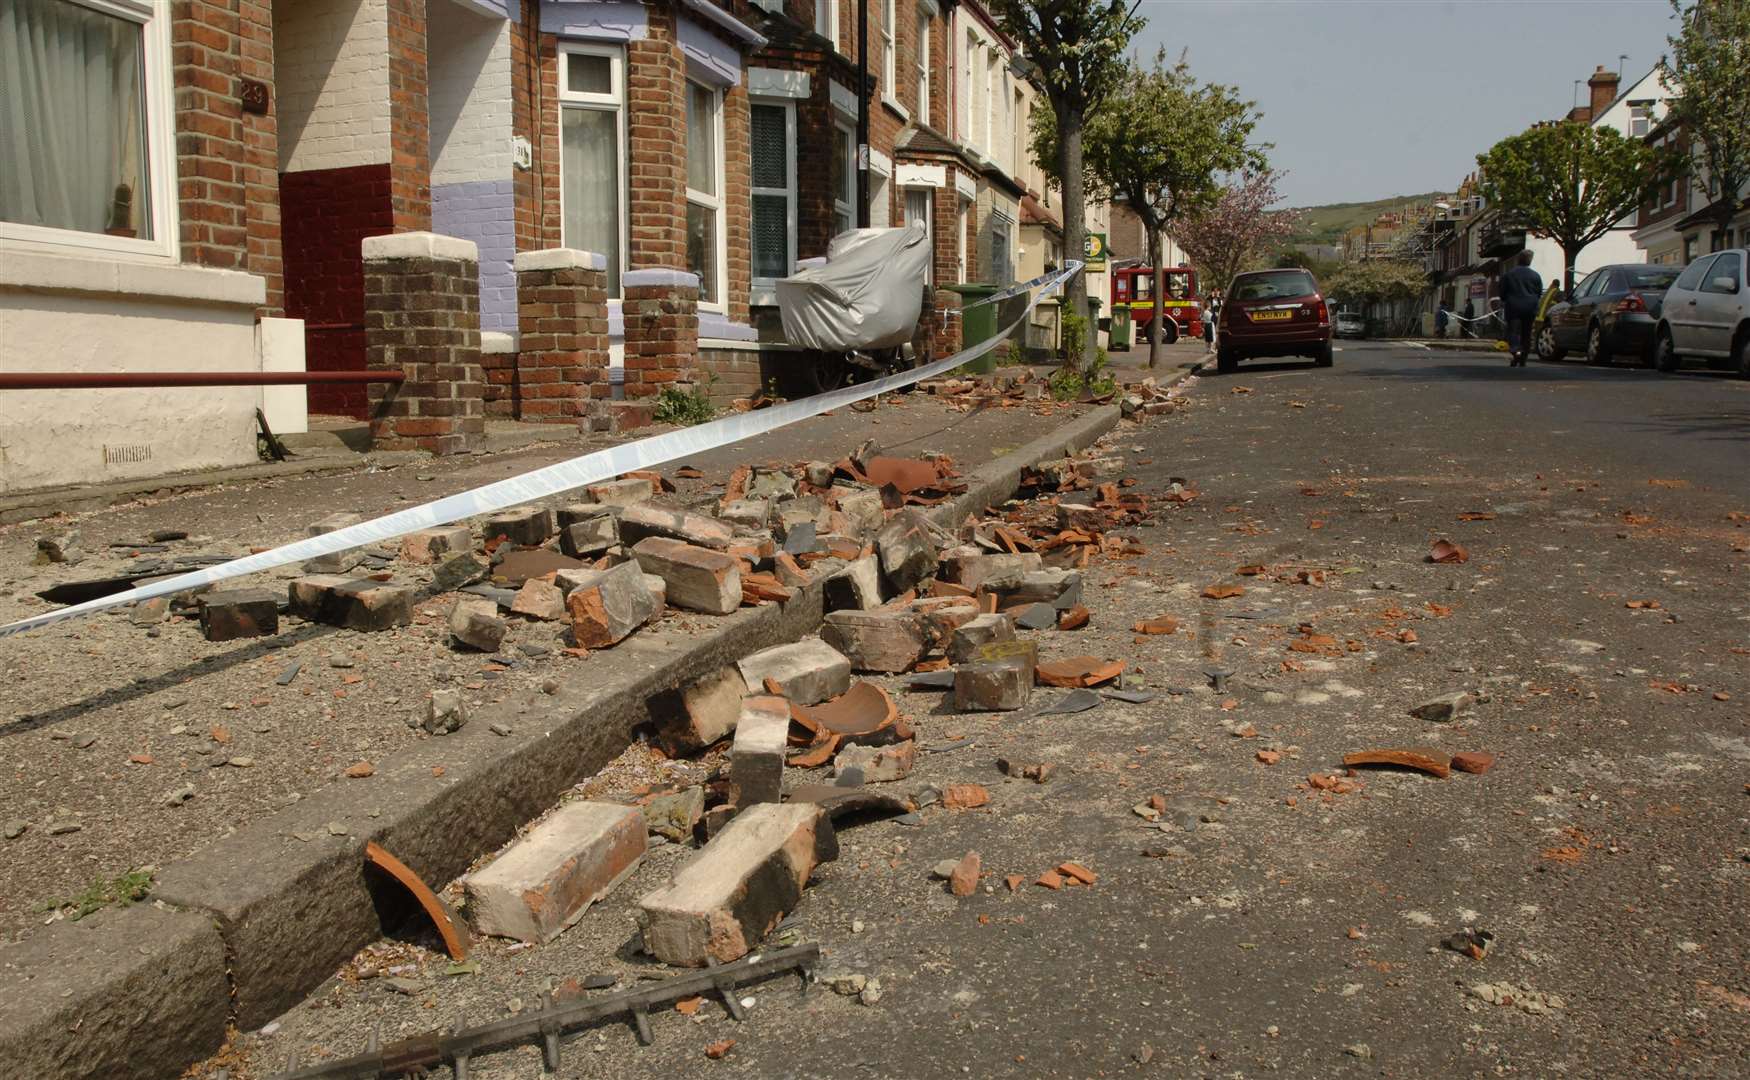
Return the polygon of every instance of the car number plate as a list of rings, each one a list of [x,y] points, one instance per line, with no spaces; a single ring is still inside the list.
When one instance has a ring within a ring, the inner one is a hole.
[[[1286,320],[1292,317],[1293,312],[1289,310],[1272,310],[1268,311],[1255,311],[1248,313],[1253,321],[1267,321]]]

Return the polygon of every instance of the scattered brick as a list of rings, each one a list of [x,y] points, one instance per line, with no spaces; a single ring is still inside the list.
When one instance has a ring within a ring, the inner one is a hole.
[[[467,910],[480,932],[536,944],[550,941],[633,872],[645,854],[647,830],[644,816],[636,807],[589,801],[568,803],[516,841],[486,867],[466,877]]]

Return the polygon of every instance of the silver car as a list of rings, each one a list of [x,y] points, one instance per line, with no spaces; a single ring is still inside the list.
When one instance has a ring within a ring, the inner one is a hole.
[[[1333,318],[1333,331],[1336,337],[1362,339],[1366,332],[1366,319],[1359,313],[1345,311],[1336,313]]]
[[[1682,272],[1665,294],[1662,312],[1656,331],[1655,364],[1661,372],[1675,371],[1687,357],[1726,361],[1739,374],[1750,378],[1750,271],[1750,249],[1727,249],[1698,259]]]

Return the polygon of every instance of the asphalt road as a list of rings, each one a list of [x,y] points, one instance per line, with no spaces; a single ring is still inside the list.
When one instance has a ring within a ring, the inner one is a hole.
[[[718,1005],[655,1017],[656,1045],[640,1049],[622,1024],[590,1032],[568,1052],[561,1076],[634,1078],[713,1074],[768,1077],[1110,1076],[1215,1077],[1745,1077],[1750,1071],[1750,383],[1543,364],[1509,370],[1503,357],[1348,344],[1332,369],[1265,363],[1196,382],[1188,409],[1146,429],[1124,428],[1108,445],[1143,492],[1160,497],[1175,478],[1198,494],[1136,532],[1148,553],[1088,570],[1089,629],[1040,635],[1041,655],[1121,657],[1156,700],[1052,717],[1033,707],[1016,714],[960,716],[928,694],[902,696],[926,748],[908,785],[981,782],[992,803],[974,811],[923,810],[921,826],[874,821],[841,830],[841,858],[822,868],[795,915],[798,933],[824,947],[827,971],[879,977],[884,993],[874,1005],[778,980],[754,989],[747,1022],[733,1024]],[[658,973],[628,945],[635,897],[671,871],[681,852],[661,848],[644,869],[556,944],[512,956],[483,948],[481,973],[408,998],[369,982],[335,984],[289,1015],[258,1061],[295,1047],[350,1050],[379,1022],[394,1039],[461,1011],[477,1023],[569,976]],[[1495,755],[1484,775],[1343,768],[1348,752],[1411,745]],[[972,848],[982,853],[983,890],[956,900],[929,869]],[[471,1076],[536,1078],[540,1057],[532,1048],[476,1061]],[[1454,723],[1416,719],[1409,708],[1456,690],[1480,699]],[[1031,882],[1064,859],[1093,868],[1094,886],[1050,891]],[[1057,764],[1046,784],[1004,779],[997,757]],[[1493,936],[1481,960],[1445,946],[1467,927]],[[1185,625],[1172,636],[1133,636],[1134,621],[1164,615]],[[1434,565],[1426,556],[1439,538],[1465,546],[1468,562]],[[1213,664],[1234,671],[1225,693],[1211,692],[1202,671]],[[1154,794],[1167,801],[1161,823],[1136,813]],[[706,1061],[706,1044],[736,1039],[723,1061]],[[1215,585],[1244,590],[1224,600],[1203,595]]]

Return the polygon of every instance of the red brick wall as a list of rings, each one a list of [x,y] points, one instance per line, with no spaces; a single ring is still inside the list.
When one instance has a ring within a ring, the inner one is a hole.
[[[511,378],[488,368],[486,398],[490,415],[506,415],[503,406],[514,402],[518,417],[537,422],[570,423],[585,415],[590,398],[609,398],[611,390],[607,375],[608,339],[605,275],[602,271],[571,268],[518,272],[518,319],[521,351]]]
[[[686,137],[684,97],[686,90],[682,58],[675,40],[672,12],[664,6],[649,6],[647,38],[627,44],[627,70],[630,212],[628,269],[666,268],[686,269],[685,218]]]
[[[422,449],[438,454],[460,453],[478,444],[484,432],[484,376],[480,366],[478,268],[471,259],[419,258],[374,260],[364,264],[364,300],[368,356],[373,367],[402,369],[407,377],[401,385],[370,384],[372,445],[385,449]]]
[[[745,325],[748,321],[751,284],[751,124],[749,96],[744,85],[727,89],[723,98],[723,125],[725,152],[725,180],[724,207],[727,278],[726,317],[732,322]]]
[[[360,244],[364,238],[395,231],[390,199],[390,168],[387,164],[282,174],[279,179],[284,220],[285,302],[287,316],[306,320],[306,366],[310,371],[361,370],[366,366],[364,323],[364,278]],[[308,390],[311,413],[366,418],[366,395],[364,387],[314,383]]]
[[[273,317],[284,313],[284,287],[278,168],[277,109],[271,0],[239,0],[239,76],[265,84],[269,89],[269,108],[265,114],[242,113],[244,144],[240,170],[244,188],[246,220],[247,269],[265,278],[267,295],[262,313]]]
[[[553,58],[556,38],[538,32],[538,5],[535,0],[522,0],[521,22],[512,29],[512,131],[530,142],[533,154],[532,168],[514,170],[516,250],[529,251],[560,246],[558,194],[558,160],[557,69]]]
[[[244,178],[241,168],[245,158],[244,126],[238,92],[240,39],[237,0],[173,0],[171,25],[181,257],[184,261],[214,268],[246,269],[248,260]]]
[[[425,11],[427,0],[388,0],[388,51],[391,133],[391,203],[394,232],[429,230],[431,225],[430,154]]]

